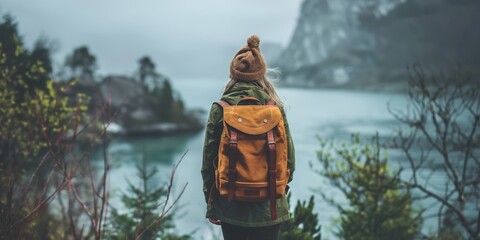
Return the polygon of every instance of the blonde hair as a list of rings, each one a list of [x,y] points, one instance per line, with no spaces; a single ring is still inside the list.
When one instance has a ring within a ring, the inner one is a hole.
[[[260,86],[267,94],[270,98],[274,100],[278,106],[283,106],[283,103],[278,95],[275,90],[273,82],[277,80],[280,73],[277,69],[267,69],[267,73],[264,76],[264,77],[256,81]],[[231,89],[237,81],[231,77],[229,81],[226,85],[224,89],[224,93]],[[272,78],[268,76],[269,74],[273,74]]]

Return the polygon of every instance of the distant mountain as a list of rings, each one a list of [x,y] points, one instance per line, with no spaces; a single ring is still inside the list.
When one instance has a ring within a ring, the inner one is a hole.
[[[408,77],[407,66],[418,63],[430,68],[444,68],[459,63],[474,71],[480,66],[480,27],[480,0],[362,0],[353,1],[345,0],[305,0],[302,5],[300,17],[290,43],[273,64],[283,71],[283,84],[298,86],[360,88],[395,90],[404,87]]]

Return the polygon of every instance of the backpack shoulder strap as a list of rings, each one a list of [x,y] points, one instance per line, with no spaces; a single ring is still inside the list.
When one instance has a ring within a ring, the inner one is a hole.
[[[216,103],[222,107],[223,108],[230,106],[230,104],[225,101],[221,100],[214,102]]]

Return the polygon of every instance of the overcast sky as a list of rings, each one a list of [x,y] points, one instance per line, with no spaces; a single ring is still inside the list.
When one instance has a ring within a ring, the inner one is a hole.
[[[135,70],[138,58],[148,53],[157,64],[157,70],[173,78],[220,76],[228,77],[229,62],[235,52],[245,43],[248,36],[253,33],[259,35],[262,42],[276,42],[286,46],[293,32],[299,13],[302,0],[169,0],[34,0],[0,0],[0,14],[10,13],[18,20],[20,33],[24,36],[25,43],[30,47],[37,38],[43,35],[58,42],[60,47],[54,56],[59,63],[76,47],[87,44],[97,57],[101,74],[131,74]]]

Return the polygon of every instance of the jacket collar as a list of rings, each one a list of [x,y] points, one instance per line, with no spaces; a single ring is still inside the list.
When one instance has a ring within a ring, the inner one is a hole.
[[[257,81],[236,81],[236,83],[228,90],[224,93],[227,94],[233,92],[244,90],[246,90],[254,88],[258,88],[258,90],[262,90],[261,87]]]

